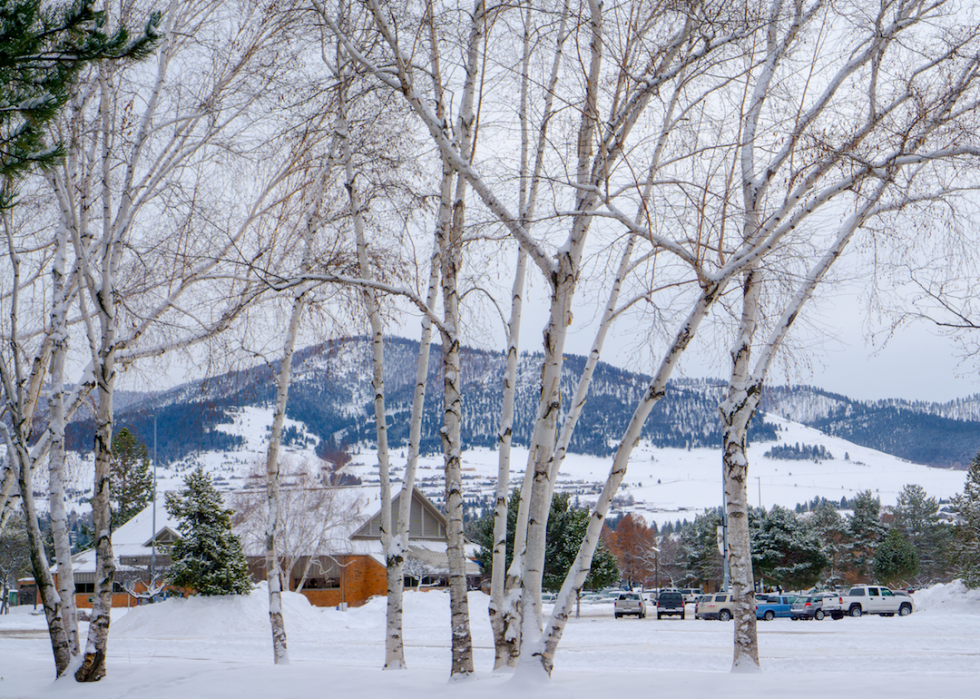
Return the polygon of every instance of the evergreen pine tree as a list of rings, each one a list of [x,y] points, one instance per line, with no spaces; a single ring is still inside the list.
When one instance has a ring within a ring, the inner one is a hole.
[[[0,0],[0,102],[5,106],[0,111],[0,209],[11,207],[16,196],[12,185],[17,178],[36,168],[51,168],[64,154],[63,145],[47,143],[48,125],[56,118],[71,96],[71,89],[81,70],[90,63],[102,60],[126,58],[139,61],[150,53],[159,39],[156,32],[160,19],[159,12],[150,16],[143,35],[131,41],[127,28],[121,27],[112,35],[105,33],[104,13],[94,9],[95,0],[75,0],[69,3],[43,3],[39,0]]]
[[[887,585],[905,581],[916,573],[919,567],[919,561],[913,546],[897,527],[892,527],[885,538],[876,548],[873,561],[873,572],[876,580]]]
[[[952,497],[952,507],[957,516],[954,528],[951,550],[956,573],[969,588],[980,588],[980,452],[971,460],[964,488],[964,493]]]
[[[558,591],[578,552],[589,522],[589,509],[571,508],[571,496],[567,493],[558,493],[553,498],[549,514],[546,537],[545,567],[542,583],[543,590]],[[585,589],[594,589],[604,587],[618,582],[620,574],[616,558],[601,539],[594,553],[589,575],[584,584]],[[482,545],[477,557],[487,574],[492,571],[493,525],[493,513],[477,521],[473,530],[475,543]],[[505,566],[510,567],[513,557],[513,541],[519,505],[520,491],[515,489],[508,503],[508,534]]]
[[[807,525],[814,533],[823,545],[824,554],[827,556],[829,569],[823,581],[831,586],[843,583],[841,572],[844,565],[849,533],[845,522],[833,504],[823,501],[819,507],[815,509],[812,516],[806,521]]]
[[[153,499],[153,480],[147,448],[127,428],[123,428],[113,437],[113,451],[114,457],[110,472],[110,486],[111,528],[115,530],[149,505]]]
[[[717,528],[723,523],[718,510],[712,510],[696,516],[693,525],[682,532],[681,541],[689,580],[703,585],[709,583],[720,583],[723,577],[723,559],[718,550],[718,541]]]
[[[884,537],[886,529],[881,520],[881,501],[873,495],[869,489],[858,493],[850,502],[852,513],[847,520],[848,540],[845,546],[846,567],[864,579],[870,579],[871,575],[875,548]]]
[[[791,510],[776,506],[767,512],[753,512],[752,522],[752,561],[755,578],[789,589],[801,589],[814,586],[829,563],[819,539],[810,527],[801,522]]]
[[[209,475],[200,467],[186,477],[184,487],[180,492],[166,494],[166,507],[170,516],[180,521],[178,528],[181,538],[171,548],[172,565],[167,574],[167,582],[173,586],[191,588],[199,594],[207,596],[249,593],[253,587],[240,540],[232,531],[230,518],[234,511],[224,508],[221,496],[214,486]]]
[[[922,486],[911,484],[905,486],[899,495],[894,510],[894,528],[898,528],[914,549],[919,561],[919,574],[918,581],[922,583],[934,582],[945,577],[948,567],[947,563],[950,527],[939,520],[939,504],[936,498],[929,497]]]

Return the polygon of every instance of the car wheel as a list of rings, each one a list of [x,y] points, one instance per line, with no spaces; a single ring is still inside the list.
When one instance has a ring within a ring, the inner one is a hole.
[[[615,619],[619,619],[621,616],[621,614],[617,613],[615,613],[614,616]]]
[[[769,610],[765,612],[764,617],[763,617],[765,621],[772,621],[775,617],[775,613],[771,610]]]
[[[860,606],[856,605],[850,609],[850,616],[854,618],[858,618],[862,616],[862,610]]]
[[[637,616],[639,616],[639,619],[644,619],[646,618],[646,614],[645,613],[641,613]]]
[[[659,612],[657,615],[657,619],[659,620],[662,619],[662,616]]]
[[[844,618],[844,616],[843,612],[836,612],[831,615],[833,620],[840,620]]]
[[[719,612],[719,620],[726,622],[732,620],[732,614],[729,610],[725,609]]]
[[[912,607],[907,604],[903,604],[899,611],[899,615],[903,617],[912,614]]]
[[[814,618],[819,621],[824,619],[825,615],[823,611],[821,610],[817,610],[814,615]]]
[[[880,616],[889,617],[894,617],[894,613],[885,613]]]
[[[682,613],[680,616],[681,620],[685,620],[686,616],[685,613]]]

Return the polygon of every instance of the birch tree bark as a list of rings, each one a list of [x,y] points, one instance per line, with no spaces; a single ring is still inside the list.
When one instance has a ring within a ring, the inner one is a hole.
[[[0,427],[7,449],[7,460],[18,460],[19,485],[21,492],[21,503],[24,511],[30,547],[30,556],[32,569],[45,616],[55,662],[56,677],[60,677],[69,669],[72,658],[71,645],[63,616],[64,611],[45,555],[43,537],[38,522],[38,513],[34,502],[31,463],[29,454],[11,438],[6,426],[0,423]]]
[[[384,363],[384,325],[375,289],[366,286],[360,291],[371,329],[373,403],[381,496],[381,541],[386,563],[387,588],[389,595],[386,617],[386,642],[385,669],[401,669],[405,663],[402,643],[401,608],[391,604],[392,590],[403,586],[401,567],[404,560],[404,552],[400,550],[393,536],[392,497],[385,402]],[[338,84],[338,132],[345,171],[345,184],[355,235],[359,276],[367,280],[373,280],[374,275],[368,255],[368,247],[350,140],[350,127],[347,115],[347,93],[350,76],[342,74]],[[338,64],[343,54],[338,46]],[[403,490],[402,499],[412,496]]]
[[[919,33],[927,22],[938,37],[953,28],[918,2],[883,3],[874,19],[850,34],[854,49],[827,78],[826,89],[809,100],[804,89],[785,100],[773,86],[787,79],[804,45],[817,65],[824,51],[815,38],[844,19],[839,9],[822,2],[774,2],[770,4],[764,52],[757,74],[747,85],[747,100],[737,158],[741,176],[741,236],[746,243],[789,212],[804,226],[812,213],[802,202],[818,198],[817,189],[855,209],[834,236],[826,240],[815,234],[806,239],[811,251],[825,251],[805,274],[793,294],[777,305],[780,318],[759,348],[753,346],[759,324],[773,312],[762,304],[766,276],[779,262],[773,254],[765,267],[753,265],[744,272],[741,297],[741,315],[731,352],[732,368],[726,400],[719,406],[723,424],[723,462],[735,620],[733,671],[758,670],[759,664],[748,517],[746,437],[749,423],[760,399],[765,377],[774,355],[818,283],[888,190],[897,187],[906,203],[916,201],[910,194],[912,175],[901,175],[904,169],[915,171],[924,150],[940,145],[931,139],[949,127],[951,115],[972,112],[977,104],[972,59],[960,67],[960,78],[951,84],[926,78],[939,62],[953,59],[944,49],[914,58],[904,55],[903,37]],[[930,96],[919,95],[935,109],[929,114],[906,111],[907,86],[922,79]],[[839,138],[818,154],[807,148],[816,131],[831,121],[836,122]],[[796,114],[793,127],[776,150],[770,149],[772,124],[789,119]],[[882,74],[879,67],[886,59],[909,70],[903,76]],[[872,167],[847,168],[843,163],[853,158],[863,161],[866,153]],[[958,37],[972,43],[978,39],[975,26]],[[891,139],[895,129],[907,135],[900,143]],[[842,124],[839,116],[850,109],[849,118]],[[945,158],[940,155],[930,160],[935,166]],[[937,42],[948,47],[948,38]]]
[[[270,625],[272,636],[274,660],[275,664],[289,664],[286,629],[282,611],[282,601],[283,579],[287,577],[285,587],[288,591],[288,570],[284,571],[277,544],[282,518],[280,498],[280,449],[292,369],[292,360],[303,314],[307,304],[308,288],[301,288],[294,298],[284,341],[283,355],[276,377],[276,399],[266,458],[266,503],[265,558],[268,585]],[[307,217],[305,237],[306,243],[302,266],[307,272],[310,265],[314,220],[319,206],[313,204]]]
[[[77,656],[80,652],[75,591],[68,526],[64,483],[66,471],[64,435],[65,423],[65,393],[64,378],[65,364],[68,353],[68,335],[67,316],[69,297],[65,272],[66,259],[68,252],[68,229],[62,226],[57,233],[55,257],[52,267],[52,308],[50,325],[52,341],[52,352],[50,370],[50,393],[48,401],[50,442],[49,461],[49,505],[50,525],[58,574],[58,593],[63,605],[63,618],[72,656]]]

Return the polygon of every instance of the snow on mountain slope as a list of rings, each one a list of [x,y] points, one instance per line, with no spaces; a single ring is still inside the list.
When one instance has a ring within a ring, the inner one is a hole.
[[[835,501],[869,488],[886,505],[893,505],[903,486],[914,483],[923,486],[930,495],[946,499],[962,490],[966,472],[921,466],[823,433],[774,415],[766,415],[764,419],[778,426],[779,441],[749,446],[749,500],[752,505],[793,507],[819,496]],[[722,504],[721,451],[709,448],[658,448],[644,442],[635,450],[613,512],[632,512],[659,523],[693,518],[697,513]],[[202,453],[158,470],[161,492],[179,488],[185,475],[200,463],[212,474],[218,487],[225,491],[239,490],[249,482],[249,474],[264,462],[265,447],[272,416],[271,408],[247,407],[233,412],[233,424],[219,426],[221,430],[243,437],[246,444],[236,451]],[[560,476],[557,489],[572,492],[581,505],[593,504],[608,474],[612,458],[568,454]],[[497,452],[486,448],[465,450],[462,464],[466,500],[493,496],[497,469]],[[417,478],[418,486],[437,504],[443,499],[442,455],[421,456]],[[762,456],[776,444],[824,446],[835,458],[818,462],[772,459]],[[298,421],[286,420],[286,428],[293,427],[301,436],[283,450],[284,458],[297,466],[305,460],[313,461],[316,441]],[[369,484],[378,480],[376,450],[362,447],[355,452],[346,470]],[[527,449],[514,448],[512,460],[512,485],[520,485],[527,459]],[[392,478],[399,480],[404,472],[406,449],[394,449],[392,455]]]

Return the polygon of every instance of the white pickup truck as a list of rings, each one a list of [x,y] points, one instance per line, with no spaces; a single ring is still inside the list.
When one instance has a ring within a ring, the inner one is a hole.
[[[859,585],[851,588],[846,594],[841,596],[841,604],[843,612],[853,617],[859,617],[865,614],[876,614],[884,616],[909,616],[913,610],[912,598],[908,595],[903,593],[896,593],[886,587],[863,585]]]

